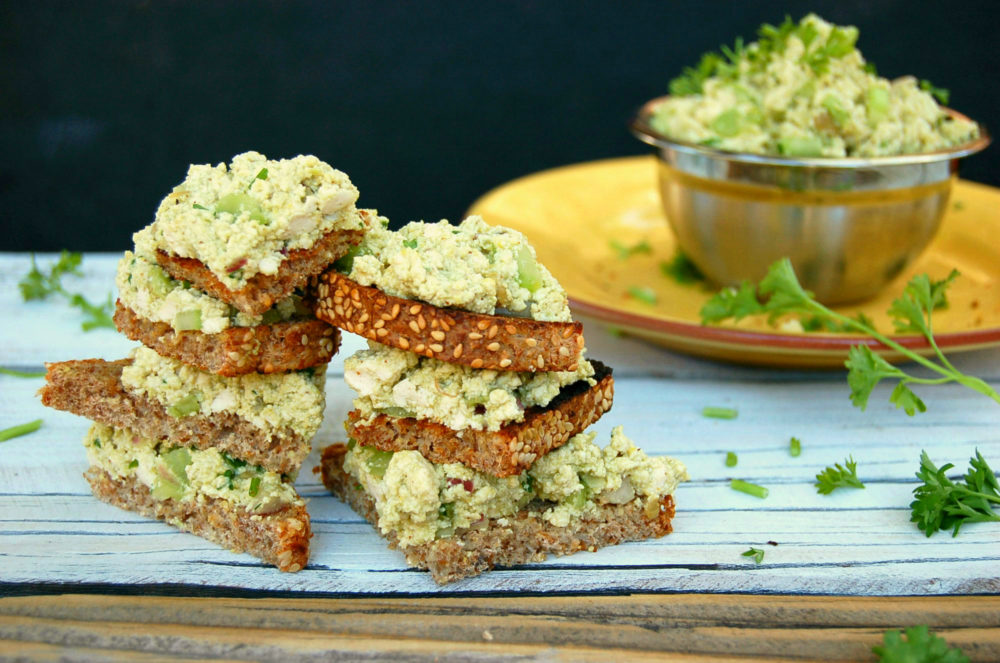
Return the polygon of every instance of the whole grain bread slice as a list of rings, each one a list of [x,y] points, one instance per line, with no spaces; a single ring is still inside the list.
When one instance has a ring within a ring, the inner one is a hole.
[[[594,551],[602,547],[619,543],[661,537],[673,531],[671,523],[675,510],[673,498],[669,494],[657,502],[644,504],[638,500],[622,505],[609,504],[599,507],[597,513],[576,521],[565,527],[555,527],[536,515],[543,504],[530,504],[515,515],[499,521],[491,518],[481,527],[456,530],[453,536],[413,546],[400,546],[393,532],[385,536],[392,548],[401,549],[409,565],[428,570],[436,582],[442,584],[477,575],[495,568],[543,561],[549,554],[566,555],[585,550]],[[377,528],[378,517],[373,499],[342,469],[346,445],[335,444],[323,450],[319,468],[324,485]]]
[[[323,236],[310,247],[291,251],[281,263],[276,274],[270,275],[258,273],[248,279],[247,284],[239,290],[231,290],[199,260],[170,254],[158,249],[155,256],[159,265],[174,279],[189,281],[197,288],[216,298],[225,302],[250,315],[261,315],[277,302],[291,294],[295,289],[305,287],[310,279],[318,274],[360,242],[364,234],[363,230],[334,230]],[[233,271],[239,268],[239,264],[234,264]]]
[[[237,458],[282,474],[295,474],[310,451],[310,442],[291,430],[272,435],[232,413],[220,412],[209,417],[194,414],[179,418],[171,416],[163,405],[154,399],[126,391],[121,382],[122,369],[131,363],[130,358],[111,362],[97,359],[47,363],[46,384],[39,392],[44,405],[73,413],[112,427],[130,429],[142,436],[157,440],[166,439],[176,445],[201,449],[215,448]]]
[[[480,471],[499,477],[513,476],[531,467],[536,459],[563,445],[573,436],[583,431],[612,408],[614,385],[611,369],[600,362],[593,361],[595,386],[582,381],[566,386],[546,408],[528,408],[523,421],[509,424],[496,431],[470,429],[455,431],[439,423],[422,420],[379,415],[369,422],[363,421],[358,410],[351,411],[345,424],[349,436],[360,444],[386,451],[416,450],[433,463],[461,463]]]
[[[380,343],[446,362],[466,365],[476,369],[515,371],[575,371],[584,347],[581,323],[537,321],[529,318],[509,317],[442,308],[421,302],[389,295],[374,287],[364,286],[333,270],[328,270],[319,277],[315,293],[317,317],[347,331]]]
[[[161,355],[175,359],[205,371],[228,377],[252,373],[273,373],[300,370],[329,362],[339,346],[340,334],[338,329],[316,319],[306,319],[247,327],[231,327],[214,334],[207,334],[197,330],[177,331],[165,322],[155,322],[144,318],[118,300],[113,320],[118,330],[131,339],[141,342]]]
[[[97,498],[118,507],[152,518],[156,518],[236,552],[246,552],[278,567],[280,571],[294,572],[306,567],[309,555],[309,542],[311,535],[310,518],[303,504],[290,505],[267,515],[255,514],[226,500],[208,497],[186,501],[154,498],[149,487],[134,477],[114,477],[98,466],[91,466],[84,474]]]

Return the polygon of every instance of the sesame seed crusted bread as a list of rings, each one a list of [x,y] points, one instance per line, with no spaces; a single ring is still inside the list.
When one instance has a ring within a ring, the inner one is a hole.
[[[542,561],[550,554],[565,555],[584,550],[592,551],[608,545],[663,536],[673,531],[671,523],[675,510],[672,495],[666,495],[658,502],[603,505],[593,514],[572,522],[566,527],[553,526],[539,517],[536,505],[530,504],[514,516],[504,519],[489,519],[480,526],[456,530],[452,536],[410,546],[400,546],[394,533],[389,532],[386,537],[391,547],[399,549],[405,554],[407,563],[429,571],[436,582],[442,584],[477,575],[495,568]],[[313,470],[320,473],[325,486],[378,528],[378,517],[373,500],[342,467],[347,447],[341,443],[323,449],[320,466]]]
[[[315,276],[361,241],[363,230],[332,230],[310,247],[291,251],[278,267],[276,273],[270,275],[259,272],[248,279],[245,286],[233,291],[199,260],[169,254],[160,249],[156,250],[154,255],[158,264],[174,279],[190,282],[193,286],[249,315],[261,315],[278,301],[290,295],[295,289],[305,287],[311,276]],[[239,269],[238,263],[234,263],[233,272]]]
[[[132,340],[139,341],[159,354],[194,366],[205,371],[228,377],[252,373],[273,373],[300,370],[329,362],[339,346],[340,338],[339,330],[317,319],[305,319],[246,327],[229,327],[214,335],[195,330],[176,331],[169,324],[145,319],[118,300],[113,320],[118,330]]]
[[[213,447],[251,463],[279,473],[295,475],[310,450],[310,441],[290,430],[269,434],[235,414],[221,412],[206,416],[194,414],[178,418],[170,415],[165,407],[154,399],[126,391],[121,382],[121,371],[133,361],[125,359],[112,362],[96,359],[47,363],[46,385],[39,392],[44,405],[73,413],[112,427],[130,429],[143,436],[154,439],[166,439],[176,445],[201,449]]]
[[[411,418],[394,417],[383,414],[366,423],[357,410],[350,412],[345,425],[349,436],[360,444],[386,451],[416,450],[433,463],[462,463],[474,469],[499,477],[513,476],[529,468],[536,459],[565,444],[570,438],[584,430],[612,408],[614,386],[611,369],[597,361],[593,361],[595,386],[582,381],[564,388],[557,397],[544,408],[530,408],[521,422],[508,424],[497,431],[467,429],[462,431],[454,431],[439,423]]]
[[[274,565],[281,571],[296,572],[305,567],[309,556],[309,541],[311,537],[310,518],[303,504],[289,505],[278,511],[265,515],[253,514],[246,509],[222,499],[207,497],[197,500],[184,501],[169,499],[159,500],[153,497],[151,489],[134,477],[113,477],[99,466],[91,466],[84,475],[97,498],[120,508],[152,518],[156,518],[236,552],[246,552]]]
[[[585,345],[580,322],[553,322],[485,314],[442,308],[421,302],[388,295],[373,287],[361,285],[332,269],[320,275],[316,289],[316,316],[342,329],[380,343],[450,363],[458,363],[477,369],[516,371],[575,371]]]

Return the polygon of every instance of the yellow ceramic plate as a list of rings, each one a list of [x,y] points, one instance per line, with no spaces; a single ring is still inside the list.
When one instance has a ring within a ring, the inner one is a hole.
[[[653,157],[633,157],[572,165],[524,177],[491,191],[474,203],[469,213],[481,214],[488,222],[512,227],[526,233],[536,248],[540,259],[566,288],[575,311],[602,319],[628,332],[682,352],[717,359],[756,364],[805,367],[842,365],[850,346],[864,341],[892,360],[895,355],[869,339],[853,335],[777,331],[762,318],[746,319],[737,325],[701,326],[698,312],[713,292],[701,284],[682,284],[662,273],[661,264],[675,256],[675,242],[659,203]],[[942,350],[955,352],[1000,345],[1000,223],[1000,190],[959,180],[938,235],[918,262],[874,300],[837,309],[851,316],[860,311],[872,318],[881,331],[892,331],[892,324],[885,312],[913,274],[925,272],[935,279],[944,278],[953,267],[962,272],[948,290],[949,307],[934,314],[935,335]],[[647,240],[653,253],[636,253],[622,260],[610,244],[613,240],[630,247]],[[634,286],[649,288],[656,294],[656,304],[648,304],[627,294]],[[928,346],[922,337],[893,335],[903,345],[925,352]]]

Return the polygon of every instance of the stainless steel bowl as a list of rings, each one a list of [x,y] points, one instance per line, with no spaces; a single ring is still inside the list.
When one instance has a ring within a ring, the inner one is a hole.
[[[708,278],[720,285],[733,285],[744,279],[760,280],[774,260],[789,257],[802,284],[826,304],[844,303],[871,297],[916,259],[936,233],[950,196],[959,158],[983,150],[992,140],[981,124],[979,138],[964,145],[932,153],[870,158],[793,158],[729,152],[669,139],[652,128],[649,121],[654,108],[668,97],[660,97],[643,105],[629,126],[637,138],[657,148],[659,184],[664,211],[681,248]]]

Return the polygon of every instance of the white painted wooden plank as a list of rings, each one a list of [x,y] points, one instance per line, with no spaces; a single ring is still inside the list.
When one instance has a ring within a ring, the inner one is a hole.
[[[1000,457],[999,408],[984,398],[954,386],[936,387],[925,395],[930,412],[910,419],[887,404],[887,390],[878,390],[864,414],[849,405],[843,372],[806,372],[740,368],[681,356],[642,343],[592,331],[600,325],[585,320],[590,351],[616,368],[616,406],[596,427],[602,444],[612,426],[625,422],[627,433],[650,453],[671,453],[686,462],[695,480],[679,489],[675,533],[661,540],[632,544],[495,573],[446,587],[443,591],[704,591],[899,594],[997,592],[1000,563],[1000,529],[990,523],[967,528],[956,540],[942,532],[928,540],[909,521],[908,503],[921,448],[940,464],[951,461],[962,469],[976,446],[997,466]],[[373,529],[323,490],[309,470],[318,458],[314,451],[298,480],[298,489],[309,498],[315,533],[311,568],[297,575],[282,574],[245,555],[234,555],[207,542],[93,500],[81,475],[87,464],[80,441],[89,423],[72,415],[44,410],[33,395],[42,382],[0,376],[0,428],[41,416],[46,422],[38,433],[0,444],[0,581],[11,583],[173,583],[312,592],[441,592],[426,574],[407,571],[401,554],[388,549]],[[0,304],[13,313],[0,331],[0,366],[38,366],[47,359],[124,356],[131,344],[111,332],[80,333],[78,312],[60,304],[21,304],[15,285],[29,264],[25,256],[0,255]],[[315,446],[342,439],[341,422],[353,396],[340,379],[342,357],[365,343],[345,334],[345,352],[331,364],[326,419]],[[841,461],[852,453],[869,488],[819,497],[812,487],[812,476],[827,464]],[[86,256],[78,289],[94,297],[108,290],[117,256]],[[999,353],[988,351],[958,357],[956,364],[981,376],[1000,376]],[[766,501],[731,491],[727,480],[733,476],[766,484],[772,492]],[[699,413],[706,404],[738,407],[740,415],[733,421],[707,420]],[[758,567],[738,554],[751,545],[766,548],[765,564]],[[789,436],[802,438],[803,456],[791,459],[786,450]],[[737,468],[724,467],[726,450],[740,454]]]

